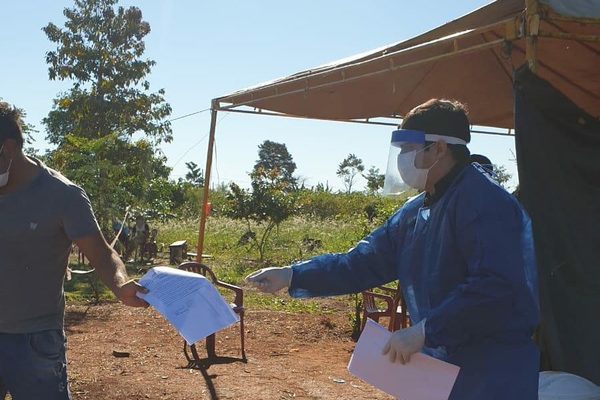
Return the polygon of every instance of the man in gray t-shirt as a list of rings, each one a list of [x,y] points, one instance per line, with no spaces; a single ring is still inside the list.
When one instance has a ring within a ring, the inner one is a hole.
[[[22,123],[18,110],[0,101],[0,400],[9,391],[15,399],[23,398],[70,399],[67,381],[63,326],[64,310],[65,305],[63,283],[72,242],[76,243],[90,261],[101,279],[125,305],[143,307],[148,305],[136,296],[136,292],[146,290],[134,281],[129,279],[122,261],[106,242],[100,231],[87,196],[84,191],[57,172],[46,167],[39,161],[25,156],[22,150],[23,142]]]

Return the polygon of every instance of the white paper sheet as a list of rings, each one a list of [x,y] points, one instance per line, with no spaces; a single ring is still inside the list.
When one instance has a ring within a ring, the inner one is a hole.
[[[377,323],[369,319],[366,324],[354,351],[348,366],[349,372],[375,387],[402,400],[447,400],[449,396],[459,371],[459,367],[420,353],[412,355],[409,363],[403,365],[399,363],[391,363],[386,355],[382,355],[382,350],[392,333]]]
[[[138,296],[146,301],[168,320],[188,343],[192,344],[204,338],[237,322],[239,318],[211,283],[202,275],[169,267],[153,267],[139,280],[140,284],[150,291],[146,294],[138,293]]]

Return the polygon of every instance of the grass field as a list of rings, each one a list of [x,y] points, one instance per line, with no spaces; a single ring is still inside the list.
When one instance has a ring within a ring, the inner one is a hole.
[[[363,220],[329,221],[309,220],[297,217],[284,222],[274,232],[269,240],[265,260],[260,263],[258,251],[253,244],[239,244],[239,240],[248,229],[244,222],[221,217],[208,218],[204,249],[204,253],[212,256],[211,264],[218,268],[220,277],[232,283],[238,283],[245,274],[258,267],[274,265],[285,265],[326,252],[345,252],[373,228]],[[168,249],[168,245],[177,240],[187,240],[190,251],[196,247],[198,236],[198,221],[178,221],[158,225],[159,232],[157,240],[160,248]],[[256,234],[260,235],[262,227],[252,227]]]

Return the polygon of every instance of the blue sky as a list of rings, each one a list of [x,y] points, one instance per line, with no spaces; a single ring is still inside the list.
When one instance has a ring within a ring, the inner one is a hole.
[[[208,108],[212,99],[255,84],[284,76],[328,62],[406,39],[463,15],[487,3],[479,0],[440,0],[435,2],[310,0],[297,2],[267,0],[259,1],[140,0],[120,2],[122,6],[137,5],[153,29],[146,39],[146,56],[158,62],[149,78],[153,92],[164,87],[167,100],[173,108],[173,118]],[[286,144],[298,167],[297,174],[310,186],[322,181],[339,190],[344,186],[335,173],[338,163],[351,152],[362,158],[367,170],[372,164],[385,172],[391,130],[387,127],[221,113],[219,118],[216,141],[217,149],[213,175],[220,183],[233,181],[246,186],[249,181],[248,174],[257,158],[257,145],[268,139]],[[40,131],[35,137],[37,149],[46,149],[44,128],[41,121],[47,114],[57,93],[70,87],[70,82],[49,81],[44,56],[53,47],[40,29],[49,22],[64,26],[63,8],[72,6],[72,2],[64,0],[22,0],[3,3],[3,22],[0,28],[0,70],[3,76],[0,82],[0,97],[26,110],[29,122]],[[205,167],[209,112],[172,122],[174,142],[161,146],[175,179],[186,174],[185,161],[193,161]],[[474,134],[470,147],[472,152],[485,154],[516,176],[516,165],[513,159],[514,142],[513,138]],[[359,188],[365,182],[356,182]]]

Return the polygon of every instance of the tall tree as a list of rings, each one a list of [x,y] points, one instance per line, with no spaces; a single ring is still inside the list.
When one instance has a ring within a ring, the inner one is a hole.
[[[296,165],[285,144],[266,140],[258,146],[259,150],[258,154],[259,158],[255,163],[253,172],[257,175],[264,178],[269,178],[272,184],[279,183],[283,184],[291,189],[296,187],[297,181],[293,174],[296,169]]]
[[[383,187],[385,178],[385,175],[379,173],[379,169],[374,166],[371,166],[367,173],[362,176],[367,180],[367,187],[368,191],[372,193],[376,193],[379,189]]]
[[[51,80],[72,80],[73,86],[54,100],[52,109],[44,120],[48,140],[58,147],[48,154],[48,162],[84,187],[89,194],[101,222],[115,213],[119,214],[126,205],[134,205],[143,208],[151,208],[164,202],[149,197],[169,191],[154,189],[165,186],[169,173],[164,156],[156,155],[156,145],[163,141],[169,142],[173,138],[170,123],[166,118],[171,114],[171,108],[164,98],[164,89],[152,94],[147,77],[156,61],[142,58],[145,50],[144,38],[150,31],[150,25],[142,19],[141,9],[134,7],[117,7],[118,0],[74,0],[74,7],[63,9],[66,20],[63,29],[50,22],[43,30],[57,48],[45,54]],[[142,133],[145,139],[133,140],[134,133]]]
[[[355,177],[363,172],[365,168],[361,159],[357,157],[353,154],[349,154],[339,165],[336,173],[339,177],[343,179],[347,194],[351,192]]]
[[[188,171],[185,176],[186,181],[187,181],[193,185],[201,188],[204,184],[204,174],[202,170],[195,162],[192,161],[184,163],[188,169]]]
[[[156,93],[149,93],[150,84],[146,78],[155,64],[154,60],[142,59],[145,49],[144,38],[150,31],[150,25],[142,19],[142,11],[136,7],[115,7],[119,0],[75,0],[75,8],[65,8],[63,12],[67,20],[63,29],[50,22],[43,30],[50,41],[57,44],[57,49],[46,53],[46,61],[49,66],[49,79],[54,80],[74,80],[73,88],[55,98],[53,109],[44,121],[47,127],[48,139],[55,144],[63,143],[66,135],[76,131],[78,136],[95,139],[114,133],[121,138],[141,132],[156,142],[172,140],[170,122],[165,119],[171,112],[171,108],[163,97],[165,90],[161,89]]]

